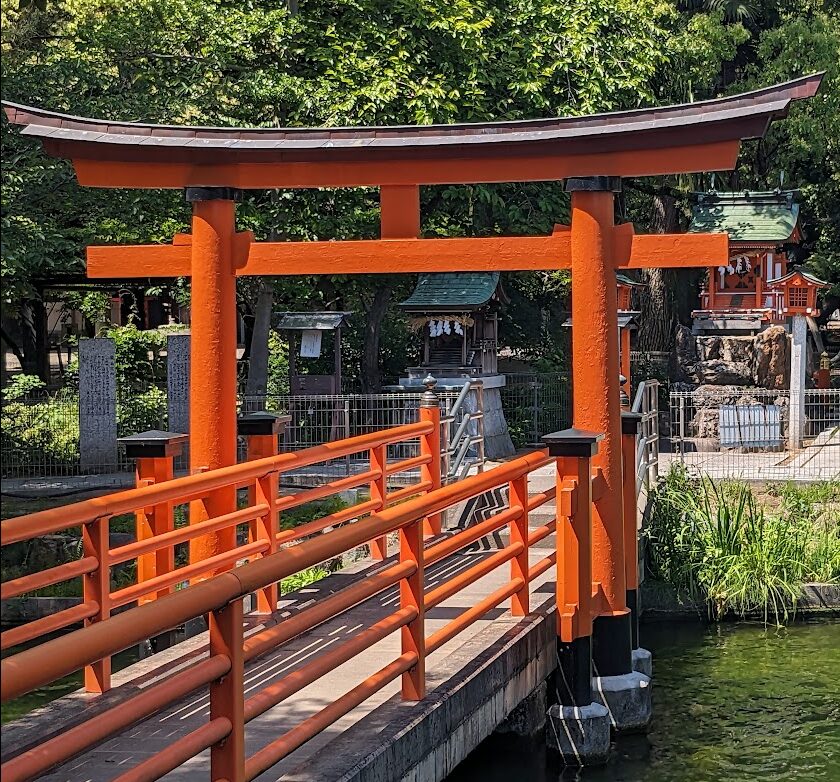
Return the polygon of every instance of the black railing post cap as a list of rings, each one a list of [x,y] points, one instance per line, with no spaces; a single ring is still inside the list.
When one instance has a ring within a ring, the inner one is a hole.
[[[280,415],[264,411],[258,411],[240,415],[237,420],[237,432],[239,436],[262,435],[270,435],[282,433],[292,417],[289,415]]]
[[[642,413],[630,411],[622,411],[621,416],[621,424],[622,434],[636,434],[643,417]]]
[[[541,442],[548,447],[549,455],[553,457],[590,457],[596,454],[598,450],[598,443],[604,438],[604,434],[575,428],[569,428],[546,435],[541,438]]]
[[[127,458],[156,458],[180,455],[184,446],[188,440],[187,434],[156,430],[150,430],[117,439],[117,441],[125,446]]]

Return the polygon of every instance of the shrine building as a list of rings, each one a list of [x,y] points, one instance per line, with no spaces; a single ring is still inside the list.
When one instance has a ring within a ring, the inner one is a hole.
[[[754,334],[775,323],[790,329],[791,315],[818,316],[816,293],[827,284],[795,264],[796,250],[803,240],[797,191],[776,191],[771,192],[701,193],[693,211],[689,233],[727,232],[730,238],[729,265],[710,268],[705,286],[700,295],[700,307],[693,312],[693,333],[698,334]]]

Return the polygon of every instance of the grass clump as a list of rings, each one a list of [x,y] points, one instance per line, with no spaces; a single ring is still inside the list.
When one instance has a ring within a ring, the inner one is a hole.
[[[684,468],[676,465],[660,483],[654,495],[652,515],[646,533],[648,544],[648,564],[653,576],[707,603],[713,619],[731,611],[742,616],[755,611],[762,611],[766,622],[782,623],[794,611],[804,583],[812,581],[840,582],[840,514],[835,500],[840,497],[840,485],[837,481],[800,489],[792,484],[771,488],[770,494],[777,502],[772,510],[759,501],[750,485],[738,482],[719,482],[691,476]]]

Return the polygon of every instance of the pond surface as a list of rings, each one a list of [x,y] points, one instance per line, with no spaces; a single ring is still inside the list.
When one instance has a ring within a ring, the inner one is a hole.
[[[586,771],[554,768],[541,743],[491,737],[457,768],[446,782],[556,782],[561,779],[594,782],[840,782],[840,622],[795,625],[779,630],[748,624],[705,626],[690,624],[649,625],[642,628],[642,643],[654,653],[653,721],[648,735],[618,739],[609,765]]]

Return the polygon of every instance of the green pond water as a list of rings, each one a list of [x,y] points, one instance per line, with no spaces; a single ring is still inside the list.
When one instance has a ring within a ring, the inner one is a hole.
[[[562,780],[598,782],[840,782],[840,622],[799,624],[778,630],[750,624],[697,625],[691,624],[650,625],[642,628],[642,643],[654,653],[653,721],[648,735],[622,738],[615,743],[609,764],[600,768],[576,770],[556,768],[540,742],[490,737],[451,774],[447,782],[551,782]]]

